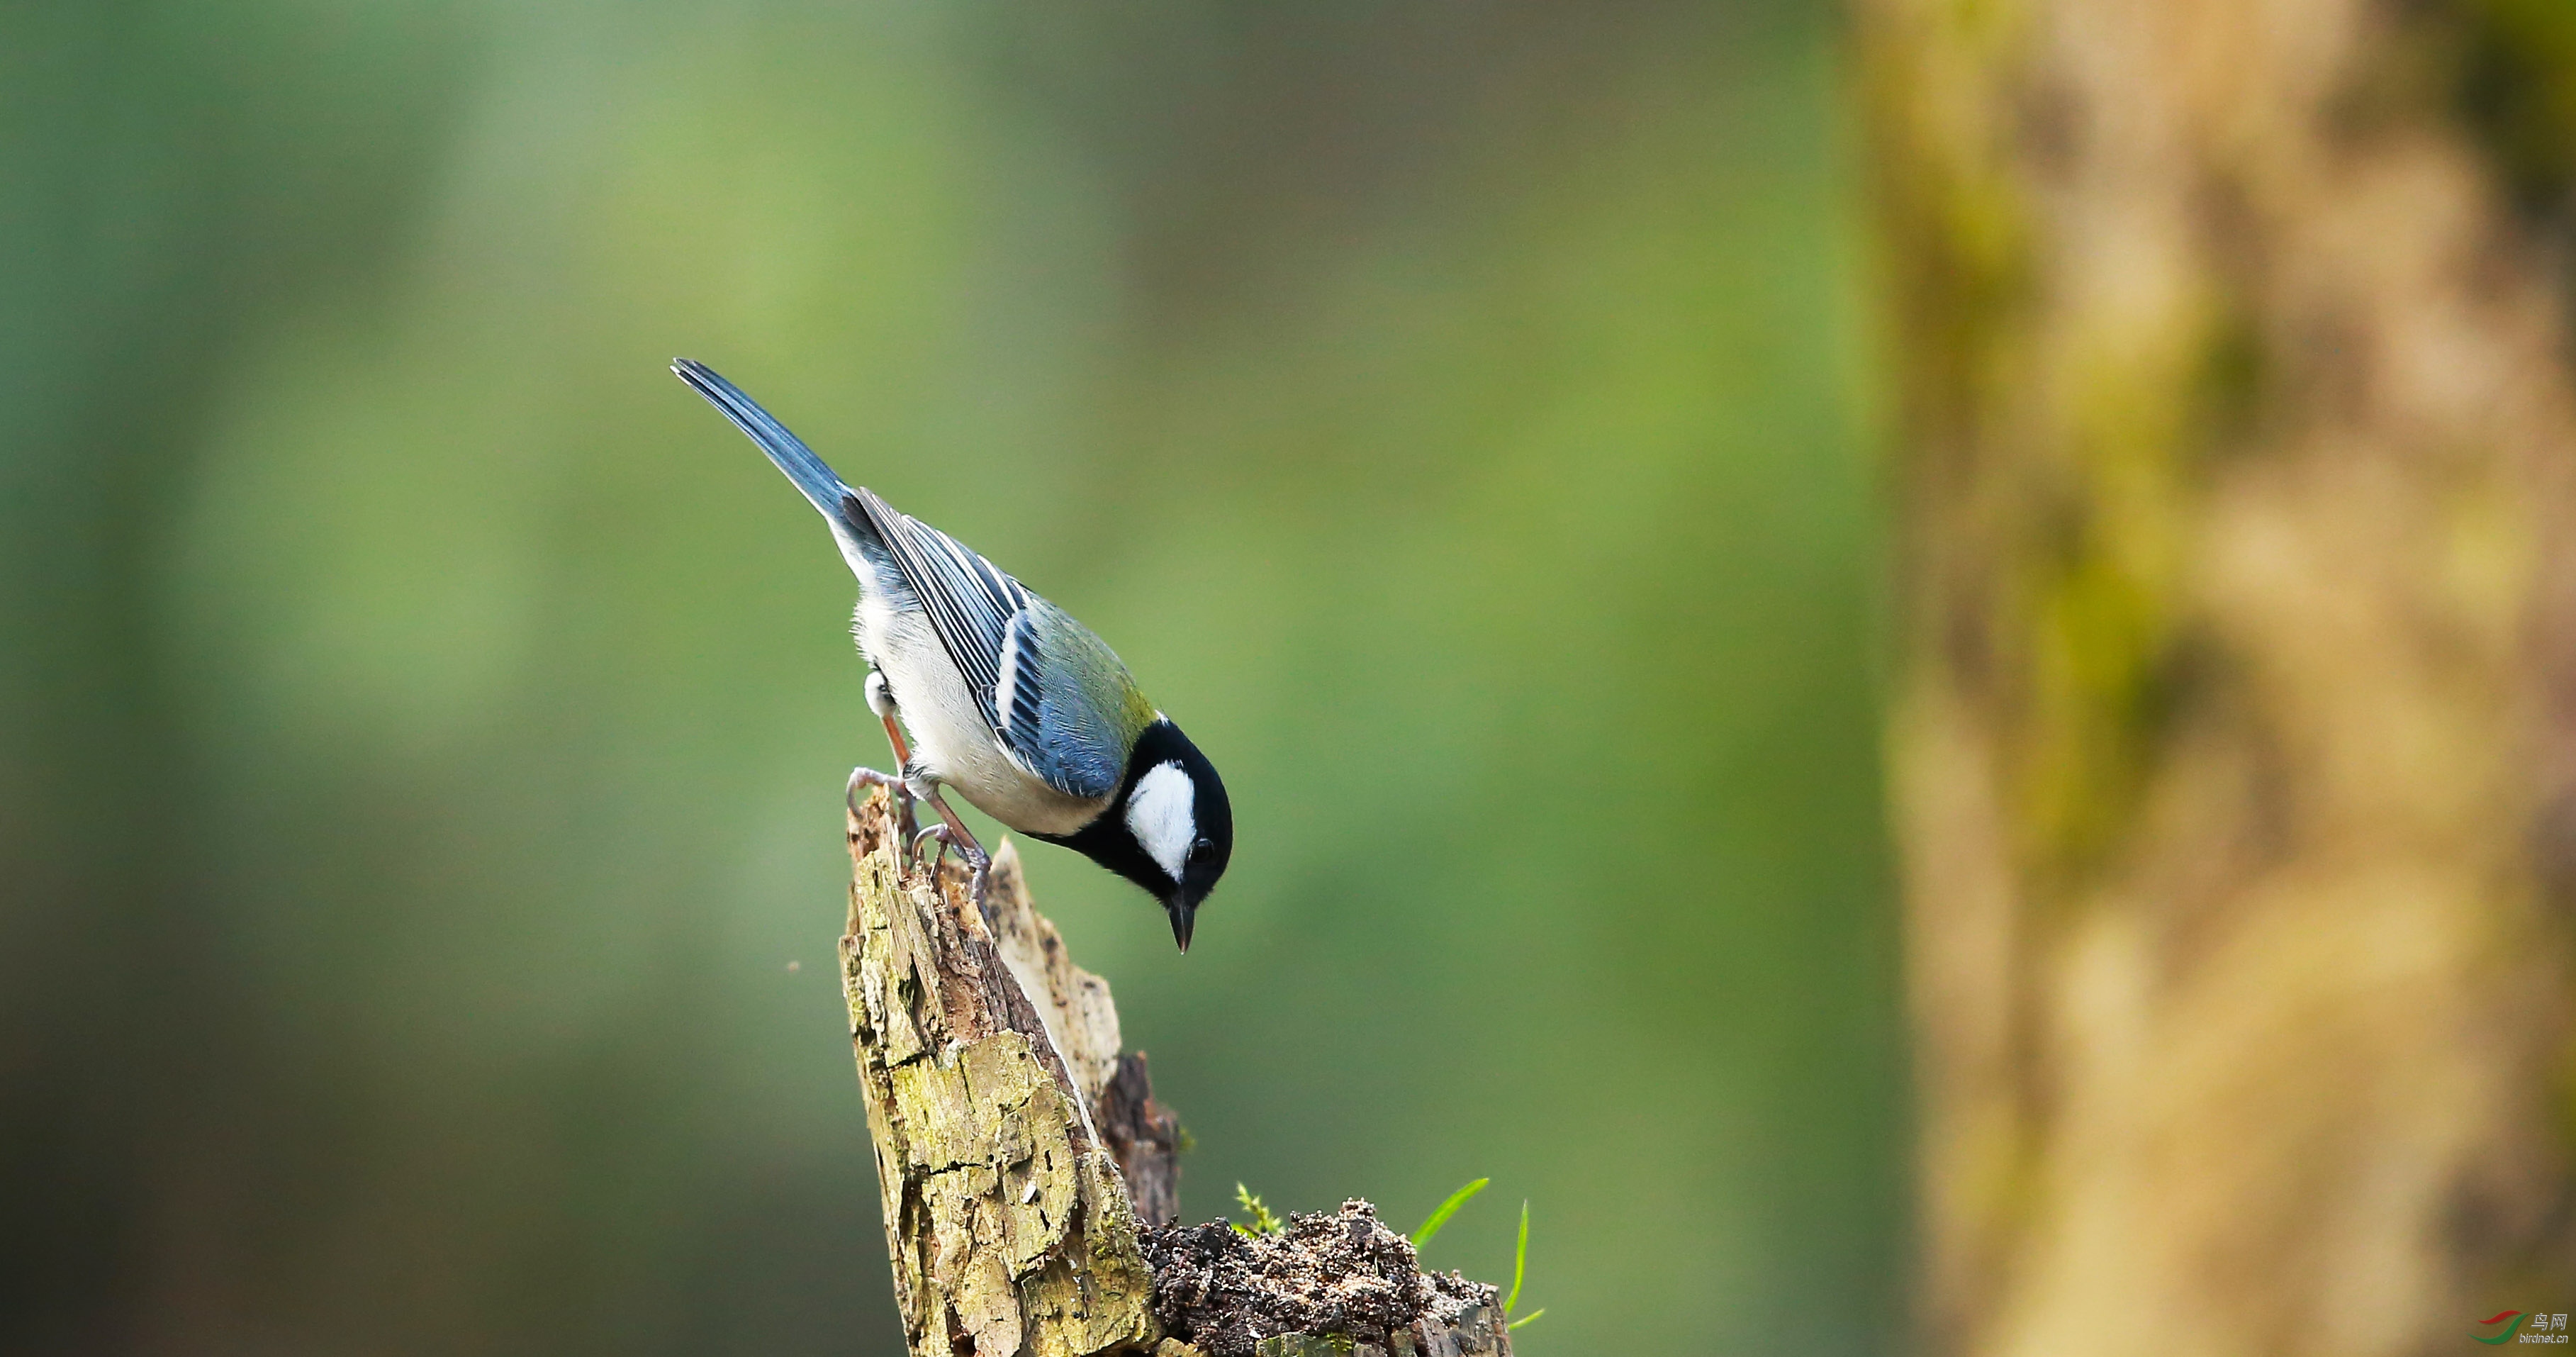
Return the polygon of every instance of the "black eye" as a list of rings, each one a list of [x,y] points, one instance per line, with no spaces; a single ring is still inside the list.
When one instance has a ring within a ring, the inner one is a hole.
[[[1203,837],[1194,841],[1187,856],[1192,860],[1197,860],[1205,858],[1213,851],[1214,845],[1212,840]]]

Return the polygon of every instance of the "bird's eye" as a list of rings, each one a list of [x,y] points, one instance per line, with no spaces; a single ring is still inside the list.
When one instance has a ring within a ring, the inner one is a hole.
[[[1188,856],[1193,860],[1205,858],[1213,851],[1214,845],[1212,840],[1204,837],[1196,839],[1192,844]]]

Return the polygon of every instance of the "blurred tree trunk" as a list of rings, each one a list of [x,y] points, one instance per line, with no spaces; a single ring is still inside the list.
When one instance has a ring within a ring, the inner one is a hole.
[[[2563,270],[2569,153],[2576,152],[2576,4],[2509,0],[1861,0],[1862,48],[1896,376],[1902,661],[1890,737],[1918,1049],[1923,1317],[1932,1353],[2448,1352],[2498,1310],[2571,1309],[2570,904],[2576,881],[2576,439]]]

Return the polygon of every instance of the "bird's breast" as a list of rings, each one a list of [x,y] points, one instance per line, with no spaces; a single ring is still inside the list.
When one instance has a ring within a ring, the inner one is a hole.
[[[861,599],[854,629],[862,654],[883,674],[912,742],[915,767],[1006,826],[1024,833],[1070,835],[1096,819],[1111,799],[1071,797],[1018,767],[1001,748],[965,681],[922,613],[893,607],[872,591]]]

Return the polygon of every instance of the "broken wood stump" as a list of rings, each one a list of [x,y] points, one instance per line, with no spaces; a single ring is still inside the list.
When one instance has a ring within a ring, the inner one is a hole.
[[[1411,1242],[1380,1224],[1365,1203],[1293,1217],[1286,1232],[1250,1240],[1223,1224],[1178,1227],[1177,1119],[1153,1101],[1144,1055],[1125,1053],[1108,985],[1072,963],[1060,934],[1031,904],[1015,847],[1004,841],[995,853],[983,912],[970,908],[965,869],[952,860],[937,878],[905,853],[889,796],[881,789],[853,810],[846,827],[854,871],[841,954],[843,984],[875,1158],[898,1304],[912,1357],[1291,1357],[1328,1352],[1386,1357],[1510,1357],[1495,1288],[1418,1269]]]

